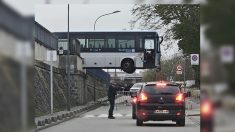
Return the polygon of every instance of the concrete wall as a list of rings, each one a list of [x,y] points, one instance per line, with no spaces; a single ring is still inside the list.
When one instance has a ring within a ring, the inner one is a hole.
[[[70,70],[73,72],[80,71],[84,70],[82,69],[83,65],[82,62],[82,58],[78,57],[80,56],[74,55],[70,55],[69,60],[70,58]],[[59,58],[59,68],[66,69],[67,65],[66,58],[67,60],[67,55],[60,55]]]
[[[91,101],[96,101],[100,98],[107,96],[107,88],[103,81],[89,74],[85,74],[84,72],[78,71],[73,72],[75,73],[71,73],[71,106],[73,107],[84,104]],[[37,116],[43,115],[45,114],[49,114],[50,110],[50,78],[49,65],[46,64],[42,62],[36,61],[35,62],[35,67],[34,65],[35,73],[34,83],[35,91],[35,97],[36,107],[35,111]],[[67,90],[67,75],[65,71],[59,68],[54,67],[53,70],[54,78],[53,82],[54,86],[54,105],[55,111],[63,110],[66,109],[66,104],[67,100],[66,96]]]
[[[47,52],[49,49],[42,45],[36,42],[35,43],[35,47],[34,45],[35,49],[35,53],[34,51],[35,55],[34,53],[35,57],[35,60],[41,61],[48,64],[52,64],[54,67],[58,68],[59,66],[59,55],[57,55],[57,61],[53,62],[47,62],[46,60],[47,56]]]

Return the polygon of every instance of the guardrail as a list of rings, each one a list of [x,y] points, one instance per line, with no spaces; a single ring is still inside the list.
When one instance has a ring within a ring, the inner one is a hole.
[[[121,103],[125,105],[130,105],[131,100],[131,96],[133,93],[134,92],[126,91],[117,91],[117,95],[120,96],[116,101],[116,104],[121,104]]]

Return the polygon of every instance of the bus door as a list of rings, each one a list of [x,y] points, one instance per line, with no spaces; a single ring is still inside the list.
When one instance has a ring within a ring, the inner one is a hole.
[[[147,68],[155,68],[155,53],[156,55],[155,50],[156,49],[155,44],[156,40],[152,38],[145,38],[144,41],[144,67]]]

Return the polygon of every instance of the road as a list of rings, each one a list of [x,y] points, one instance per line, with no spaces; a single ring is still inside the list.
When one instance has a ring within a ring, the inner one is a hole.
[[[93,132],[105,132],[103,131],[112,132],[144,132],[142,131],[155,132],[157,131],[162,132],[184,132],[182,131],[191,132],[199,132],[200,130],[200,126],[198,123],[197,118],[191,117],[187,117],[186,120],[186,125],[187,126],[183,127],[176,126],[175,122],[170,121],[158,122],[146,122],[145,121],[144,126],[138,127],[136,126],[135,121],[136,120],[131,119],[131,106],[129,105],[122,104],[118,104],[114,111],[116,119],[112,120],[107,118],[108,105],[99,108],[84,114],[78,117],[73,119],[57,125],[43,130],[39,132]]]

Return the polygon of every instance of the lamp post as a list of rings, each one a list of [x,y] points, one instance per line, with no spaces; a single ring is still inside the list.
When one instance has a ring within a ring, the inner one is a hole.
[[[69,22],[69,11],[70,7],[69,6],[69,1],[68,4],[68,18],[67,25],[68,23],[67,28],[68,28],[67,35],[67,58],[66,56],[67,64],[67,79],[68,83],[67,90],[67,110],[70,111],[70,106],[71,108],[70,103],[70,59],[69,54],[70,56],[70,51],[69,46],[70,40],[69,31],[70,33],[69,29],[70,29],[69,25],[70,27]]]
[[[104,14],[100,16],[95,20],[94,25],[94,30],[95,32],[95,27],[98,20],[100,18],[104,16],[110,15],[113,14],[121,12],[118,10],[113,12],[105,14]]]

